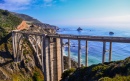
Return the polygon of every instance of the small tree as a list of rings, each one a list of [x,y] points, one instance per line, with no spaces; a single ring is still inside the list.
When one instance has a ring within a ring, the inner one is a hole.
[[[8,16],[9,14],[8,10],[5,10],[1,13],[4,15]]]

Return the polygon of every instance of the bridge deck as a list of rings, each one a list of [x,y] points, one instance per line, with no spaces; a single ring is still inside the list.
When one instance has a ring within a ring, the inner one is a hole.
[[[47,36],[55,38],[59,38],[68,39],[78,39],[85,40],[96,41],[100,41],[113,42],[119,42],[130,43],[130,37],[116,37],[102,36],[95,36],[81,35],[76,35],[62,34],[58,34],[54,35],[47,35]]]
[[[50,34],[45,36],[49,37],[58,38],[69,39],[73,39],[73,40],[77,39],[82,40],[95,41],[99,41],[112,42],[117,42],[130,43],[130,37],[116,37],[102,36],[96,36],[82,35],[77,35],[63,34]],[[24,34],[33,35],[44,35],[46,34],[35,32],[30,32],[16,31],[12,31],[15,32]]]

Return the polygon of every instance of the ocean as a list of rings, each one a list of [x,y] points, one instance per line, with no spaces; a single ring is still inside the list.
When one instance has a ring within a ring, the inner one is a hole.
[[[79,27],[61,27],[59,31],[56,32],[60,34],[65,34],[82,35],[99,36],[104,36],[121,37],[130,37],[130,29],[126,28],[118,28],[110,27],[112,28],[106,27],[81,27],[83,30],[79,32],[78,30],[77,32],[77,28]],[[98,41],[88,41],[88,64],[89,66],[93,64],[97,64],[102,62],[102,55],[103,43]],[[112,43],[112,61],[122,60],[130,56],[130,43]],[[78,42],[75,40],[70,40],[70,49],[71,59],[72,59],[76,61],[78,61]],[[85,42],[83,39],[81,42],[81,63],[84,64],[85,64]],[[68,56],[68,48],[66,45],[64,48],[64,56]],[[106,58],[105,62],[108,62],[109,52],[106,52]],[[107,42],[106,45],[106,50],[109,50],[109,42]],[[109,32],[114,32],[114,34],[113,35],[109,35]],[[68,40],[64,39],[63,41],[64,43],[68,42]]]

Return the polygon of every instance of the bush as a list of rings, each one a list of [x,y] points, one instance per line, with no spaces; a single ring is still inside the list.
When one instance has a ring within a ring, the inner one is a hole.
[[[104,77],[98,80],[99,81],[112,81],[112,79],[108,77]]]
[[[71,69],[64,71],[64,73],[62,75],[62,79],[64,79],[71,75],[75,70],[75,68],[71,68]]]
[[[10,13],[6,10],[5,9],[2,13],[3,15],[8,16]]]
[[[38,72],[34,72],[33,79],[35,81],[43,81],[45,80],[41,80],[40,75]]]
[[[114,78],[104,77],[98,80],[99,81],[130,81],[130,76],[126,76],[116,75]]]

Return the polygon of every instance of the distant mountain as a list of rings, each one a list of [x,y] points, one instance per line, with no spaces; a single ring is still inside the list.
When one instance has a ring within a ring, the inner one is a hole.
[[[12,14],[20,18],[21,18],[26,21],[30,24],[32,24],[45,28],[53,28],[57,30],[59,28],[56,26],[52,25],[40,22],[40,21],[32,17],[25,14],[21,14],[13,12],[11,12]]]

